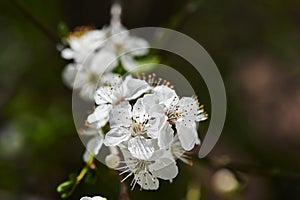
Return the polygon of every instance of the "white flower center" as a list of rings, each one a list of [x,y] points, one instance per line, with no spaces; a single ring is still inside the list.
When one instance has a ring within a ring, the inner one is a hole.
[[[136,123],[133,119],[132,123],[133,123],[130,130],[131,134],[133,137],[145,134],[146,132],[145,128],[145,124],[143,123]]]

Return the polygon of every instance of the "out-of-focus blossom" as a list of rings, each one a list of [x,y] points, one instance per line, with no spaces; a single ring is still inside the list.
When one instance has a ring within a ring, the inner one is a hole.
[[[110,168],[115,169],[119,166],[120,162],[120,157],[117,155],[112,153],[110,154],[105,157],[105,164]]]
[[[242,95],[244,106],[249,115],[251,125],[264,134],[257,134],[258,137],[263,136],[269,143],[273,141],[276,142],[281,142],[283,138],[286,141],[290,140],[294,144],[295,138],[299,138],[299,134],[300,128],[299,124],[300,116],[298,110],[300,103],[299,86],[294,82],[298,82],[291,78],[286,71],[281,71],[278,65],[271,58],[265,57],[254,57],[249,61],[244,62],[241,67],[236,73],[239,81],[239,91]],[[269,137],[264,137],[267,135],[272,136],[272,140],[270,142]]]
[[[99,196],[96,196],[92,197],[83,197],[79,200],[108,200],[106,198]]]
[[[70,33],[66,41],[70,48],[66,48],[61,51],[61,55],[64,59],[68,59],[68,60],[72,59],[77,63],[81,63],[81,64],[85,62],[87,57],[91,55],[95,50],[101,46],[105,39],[105,35],[103,31],[99,30],[94,30],[90,27],[78,27],[74,32]]]
[[[67,45],[70,46],[61,51],[61,55],[64,59],[73,60],[73,63],[68,64],[63,72],[63,79],[67,86],[80,90],[81,97],[87,100],[92,100],[95,91],[102,83],[101,79],[108,73],[112,72],[118,65],[120,63],[123,68],[127,71],[131,71],[137,69],[139,65],[136,61],[135,57],[146,55],[148,53],[149,45],[147,41],[142,38],[132,36],[126,28],[122,26],[120,18],[121,12],[121,8],[119,4],[114,4],[111,11],[112,16],[110,25],[100,30],[97,30],[86,27],[80,27],[70,34],[66,41]]]
[[[227,169],[222,169],[220,170],[219,170],[213,175],[212,180],[212,185],[214,189],[218,192],[223,193],[227,193],[235,191],[238,188],[239,184],[236,178],[232,172]]]
[[[83,156],[83,160],[87,163],[90,157],[90,156],[94,156],[98,155],[99,152],[103,144],[103,140],[104,136],[102,129],[98,129],[92,126],[90,127],[81,134],[83,134],[88,136],[92,136],[92,137],[88,142],[86,148],[86,150]]]

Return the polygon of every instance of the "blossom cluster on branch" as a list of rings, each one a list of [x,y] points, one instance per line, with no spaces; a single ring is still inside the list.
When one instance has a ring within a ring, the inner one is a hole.
[[[132,36],[127,29],[123,27],[120,21],[121,7],[116,3],[111,10],[112,17],[110,25],[99,30],[83,27],[78,28],[65,39],[67,47],[61,50],[61,56],[66,59],[73,60],[66,67],[63,73],[63,78],[66,84],[72,88],[78,90],[81,97],[86,100],[94,102],[95,108],[93,112],[87,116],[85,129],[82,134],[92,136],[86,145],[87,149],[83,157],[88,167],[92,164],[93,160],[104,146],[110,150],[110,154],[105,156],[105,164],[109,167],[118,171],[122,178],[121,183],[132,175],[133,179],[131,183],[132,189],[138,184],[142,190],[155,190],[159,188],[159,179],[172,181],[178,174],[178,168],[176,163],[178,159],[187,164],[192,164],[186,153],[201,143],[197,133],[198,123],[208,118],[203,108],[199,103],[197,97],[180,97],[169,82],[158,77],[154,74],[146,75],[123,75],[127,72],[132,72],[140,66],[135,58],[148,54],[150,46],[145,39]],[[72,181],[61,184],[60,189],[62,194],[68,186],[72,192],[76,185],[72,185]],[[75,181],[77,185],[87,171],[85,167]],[[89,197],[82,198],[89,199]]]
[[[65,59],[74,61],[67,65],[63,73],[63,78],[66,84],[72,88],[78,89],[80,90],[80,94],[84,99],[93,100],[94,92],[98,86],[107,84],[107,80],[109,80],[116,75],[116,68],[121,65],[126,71],[136,70],[139,65],[135,59],[137,57],[146,55],[149,49],[149,45],[147,41],[141,38],[130,35],[128,30],[120,23],[120,15],[121,9],[119,4],[115,4],[111,10],[112,17],[110,25],[101,29],[94,29],[91,27],[77,27],[74,32],[71,32],[64,42],[69,46],[61,51],[61,56]],[[102,76],[100,80],[98,78]]]

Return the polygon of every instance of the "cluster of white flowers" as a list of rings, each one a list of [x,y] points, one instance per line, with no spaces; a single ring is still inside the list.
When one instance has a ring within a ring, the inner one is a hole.
[[[100,30],[94,30],[86,27],[82,27],[71,33],[66,40],[68,47],[61,51],[62,58],[74,61],[67,65],[63,73],[63,80],[71,87],[79,90],[82,98],[94,101],[96,107],[86,120],[88,126],[83,133],[92,137],[87,144],[87,149],[83,157],[85,162],[89,162],[90,158],[97,156],[104,145],[108,147],[111,153],[105,159],[105,163],[109,167],[120,171],[120,175],[124,176],[123,181],[133,175],[132,190],[137,183],[143,190],[156,190],[159,186],[159,179],[172,181],[178,174],[178,168],[175,161],[179,159],[186,163],[191,164],[186,154],[187,151],[191,151],[196,145],[200,144],[197,131],[198,123],[208,118],[196,97],[179,97],[168,81],[157,79],[152,75],[135,78],[128,74],[123,80],[114,70],[120,66],[126,71],[131,71],[137,68],[138,64],[135,58],[148,53],[149,45],[146,40],[130,35],[127,29],[123,27],[120,21],[121,8],[119,4],[114,4],[111,11],[112,17],[110,25]],[[82,200],[95,199],[103,199],[97,196],[92,198],[83,196]]]
[[[108,124],[110,129],[105,135],[97,133],[95,137],[88,143],[88,151],[96,156],[103,144],[109,147],[119,147],[123,161],[119,162],[113,157],[115,165],[112,166],[118,170],[122,170],[121,174],[129,173],[123,180],[133,175],[132,188],[138,183],[143,189],[150,190],[158,189],[159,185],[158,178],[165,180],[172,180],[178,175],[178,169],[176,165],[176,159],[180,159],[186,163],[190,163],[186,157],[185,152],[193,149],[195,145],[200,144],[197,131],[198,122],[205,120],[207,117],[203,109],[199,104],[197,98],[187,97],[179,97],[169,84],[168,82],[159,80],[154,82],[155,76],[150,74],[149,78],[138,79],[128,75],[123,80],[120,78],[112,85],[99,87],[96,92],[94,97],[96,105],[94,112],[89,115],[87,119],[87,123],[100,129]],[[107,159],[107,164],[109,163],[111,159]]]
[[[120,63],[126,71],[134,70],[139,66],[135,59],[136,57],[145,55],[148,53],[149,45],[146,40],[130,35],[128,30],[124,27],[122,25],[120,21],[121,8],[119,4],[114,4],[111,10],[112,17],[110,25],[99,30],[88,27],[78,27],[75,31],[70,34],[66,40],[68,47],[61,50],[61,56],[65,59],[72,60],[73,62],[67,65],[63,73],[63,79],[68,86],[80,90],[80,95],[87,100],[93,100],[95,90],[98,86],[111,84],[108,82],[113,76],[117,76],[113,72]]]

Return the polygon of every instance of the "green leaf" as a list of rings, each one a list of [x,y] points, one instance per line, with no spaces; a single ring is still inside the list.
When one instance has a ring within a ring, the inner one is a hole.
[[[62,183],[57,187],[57,192],[62,193],[66,191],[73,186],[74,182],[72,181],[66,181]]]
[[[67,180],[69,181],[66,181],[62,183],[57,187],[57,191],[61,196],[61,198],[68,198],[74,191],[77,185],[77,182],[72,180]]]
[[[69,34],[70,31],[67,25],[63,22],[59,22],[57,26],[57,31],[60,37],[62,38],[66,38]]]
[[[123,75],[127,72],[126,71],[122,65],[121,66],[120,61],[118,65],[113,71],[113,72],[118,74]]]

